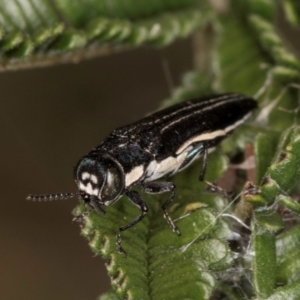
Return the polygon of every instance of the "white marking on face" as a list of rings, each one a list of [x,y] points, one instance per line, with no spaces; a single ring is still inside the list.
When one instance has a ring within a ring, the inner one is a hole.
[[[86,185],[84,185],[81,181],[79,184],[79,190],[84,192],[89,195],[99,196],[98,195],[99,193],[99,189],[95,188],[96,189],[93,189],[92,184],[90,182]]]
[[[207,140],[211,140],[217,138],[217,137],[226,136],[227,132],[224,130],[216,130],[216,131],[208,133],[200,134],[202,135],[195,136],[187,140],[176,152],[176,154],[180,154],[182,152],[193,143],[195,142],[199,142]]]
[[[138,180],[142,177],[144,173],[144,169],[143,164],[132,169],[130,173],[126,174],[125,179],[125,185],[126,187],[130,186],[130,185]]]
[[[98,177],[97,179],[96,175],[92,174],[91,176],[90,174],[90,180],[95,184],[99,183],[98,182]]]
[[[83,172],[85,173],[82,173],[81,177],[83,181],[84,180],[89,179],[91,175],[87,172]]]

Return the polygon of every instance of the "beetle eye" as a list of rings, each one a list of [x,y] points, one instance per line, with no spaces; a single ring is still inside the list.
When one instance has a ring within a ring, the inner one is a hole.
[[[106,177],[106,181],[102,190],[101,195],[101,199],[105,201],[109,200],[113,200],[116,199],[121,192],[122,188],[122,175],[119,170],[115,167],[112,166],[107,169]]]

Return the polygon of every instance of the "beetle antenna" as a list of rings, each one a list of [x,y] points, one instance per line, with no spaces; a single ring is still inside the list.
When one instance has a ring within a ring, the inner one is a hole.
[[[30,194],[26,197],[26,200],[39,201],[44,201],[59,200],[63,200],[71,198],[75,196],[77,196],[80,194],[77,192],[75,193],[65,193],[47,194],[40,194],[36,195]]]

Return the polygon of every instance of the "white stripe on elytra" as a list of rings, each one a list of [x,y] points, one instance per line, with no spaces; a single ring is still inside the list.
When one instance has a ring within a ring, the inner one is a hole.
[[[238,99],[232,97],[240,96],[236,94],[231,94],[227,95],[224,95],[209,99],[205,100],[206,101],[194,102],[195,103],[188,101],[184,103],[186,104],[179,109],[178,109],[170,113],[155,121],[157,123],[161,121],[161,120],[168,119],[172,118],[181,113],[191,109],[196,110],[203,109],[206,107],[210,107],[216,103],[221,101],[225,102],[223,101],[235,101]],[[231,100],[228,100],[228,98],[231,98]]]
[[[126,174],[125,179],[125,185],[126,187],[130,186],[130,185],[138,180],[143,176],[144,172],[144,168],[143,164],[132,169],[130,173]]]
[[[241,119],[233,124],[227,127],[223,130],[217,130],[212,132],[206,133],[196,136],[193,137],[187,140],[176,152],[177,155],[181,153],[182,152],[193,143],[195,142],[199,142],[208,140],[212,140],[218,137],[226,136],[227,134],[228,133],[233,130],[247,119],[251,114],[251,112],[249,113]]]
[[[181,153],[183,151],[193,143],[196,142],[200,142],[206,140],[211,140],[221,136],[226,136],[226,134],[227,134],[225,130],[216,130],[216,131],[208,133],[200,134],[202,135],[195,136],[186,141],[176,152],[177,155]]]
[[[245,120],[249,118],[251,116],[252,112],[251,112],[247,114],[243,117],[243,118],[236,122],[232,125],[229,126],[225,128],[225,130],[227,133],[235,129],[236,127],[245,122]]]
[[[161,133],[162,133],[170,127],[171,127],[176,124],[182,122],[182,120],[188,119],[192,116],[203,113],[203,112],[211,110],[224,104],[224,103],[228,104],[226,103],[232,102],[236,102],[236,99],[232,99],[230,100],[226,99],[225,101],[221,101],[207,107],[201,108],[201,109],[197,111],[193,111],[187,115],[185,115],[180,118],[178,118],[172,122],[168,124],[163,128],[161,129]]]
[[[146,173],[145,182],[152,181],[156,179],[160,178],[167,174],[174,173],[178,172],[177,171],[183,163],[189,151],[188,151],[181,153],[179,156],[175,157],[170,156],[163,160],[159,162],[155,160],[151,162],[148,166],[146,170]]]
[[[227,102],[233,102],[239,100],[240,100],[241,96],[237,94],[226,94],[224,95],[218,96],[214,98],[199,102],[195,102],[195,103],[187,101],[185,106],[181,107],[181,108],[174,111],[155,120],[154,119],[154,123],[161,123],[162,121],[170,119],[181,113],[192,109],[196,110],[201,108],[202,112],[205,107],[209,107],[210,109],[215,107],[214,104],[220,102],[222,103]],[[135,126],[131,127],[133,128],[128,128],[128,129],[127,133],[131,133],[130,132],[135,130]],[[119,135],[117,136],[121,136],[126,138],[128,136]]]

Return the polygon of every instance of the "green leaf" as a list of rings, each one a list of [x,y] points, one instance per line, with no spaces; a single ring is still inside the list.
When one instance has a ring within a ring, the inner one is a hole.
[[[112,280],[112,284],[121,298],[128,297],[132,299],[165,299],[168,295],[173,299],[181,299],[186,295],[191,298],[200,295],[202,299],[208,299],[215,286],[215,277],[212,270],[223,270],[231,265],[231,253],[226,243],[213,237],[217,228],[218,218],[215,210],[204,206],[194,209],[183,203],[178,207],[174,203],[171,214],[173,218],[177,219],[176,224],[181,230],[180,238],[172,232],[163,218],[159,203],[147,196],[151,211],[151,215],[134,227],[122,234],[122,243],[129,256],[125,258],[116,251],[116,235],[120,226],[132,219],[139,212],[124,199],[122,199],[112,207],[108,207],[106,216],[101,216],[93,211],[84,217],[84,225],[82,229],[82,234],[89,239],[90,248],[96,253],[101,255],[108,260],[107,266],[108,272]],[[84,205],[79,205],[73,214],[78,216],[86,211]],[[181,272],[177,273],[179,268]]]
[[[299,1],[295,0],[287,0],[283,2],[283,6],[288,20],[295,26],[299,26],[300,22],[300,8]]]
[[[268,53],[275,62],[279,65],[285,66],[298,71],[299,73],[300,64],[296,57],[284,47],[283,43],[280,43],[280,39],[276,33],[273,25],[260,16],[256,15],[252,15],[249,19],[250,23],[252,27],[258,34],[259,41],[260,41],[263,48],[268,51]]]
[[[284,299],[295,300],[299,299],[300,291],[300,280],[297,281],[293,283],[277,289],[274,294],[267,298],[267,300],[280,300]]]
[[[300,227],[299,225],[283,233],[277,237],[276,242],[277,262],[277,266],[276,273],[277,281],[283,284],[290,284],[298,280],[299,282],[300,275],[299,271],[300,267],[299,251],[300,243]]]
[[[252,236],[253,250],[255,254],[252,262],[253,270],[253,282],[256,295],[260,298],[264,299],[272,294],[275,286],[276,255],[275,238],[274,233],[264,229],[258,225],[259,221],[255,219],[252,229],[253,229]]]
[[[280,215],[275,211],[272,209],[264,209],[262,210],[256,210],[254,214],[256,223],[260,228],[271,232],[275,232],[278,231],[283,228],[283,222]]]
[[[284,195],[283,196],[282,194],[277,196],[276,201],[283,206],[296,213],[300,215],[300,204],[291,198],[291,197]]]
[[[24,1],[12,0],[9,5],[5,5],[5,1],[0,2],[0,48],[2,68],[12,69],[16,68],[56,63],[60,61],[71,61],[79,58],[89,57],[89,52],[96,54],[106,54],[115,51],[144,44],[159,47],[168,45],[176,39],[186,37],[206,22],[205,9],[202,14],[199,9],[197,0],[151,1],[131,0],[97,1],[93,0],[87,1],[80,0],[76,1],[63,1],[49,2],[41,0],[31,1]],[[71,53],[67,56],[63,55],[67,52]]]
[[[120,297],[113,291],[109,291],[111,292],[108,292],[102,295],[97,299],[99,300],[120,300]]]
[[[258,194],[250,195],[246,195],[246,200],[250,202],[263,205],[270,202],[275,200],[275,197],[279,194],[283,192],[287,192],[293,187],[300,176],[300,157],[298,154],[300,150],[300,127],[292,127],[282,134],[281,140],[277,149],[277,153],[275,157],[274,161],[269,167],[264,176],[262,184],[259,188],[260,192]]]
[[[231,15],[221,18],[222,33],[219,38],[216,53],[218,66],[217,73],[217,81],[220,91],[235,91],[249,95],[253,95],[260,88],[266,77],[267,70],[261,70],[262,54],[256,44],[255,40],[251,34],[251,32],[247,26],[242,26],[238,19]]]
[[[271,162],[275,153],[277,142],[278,144],[278,133],[270,132],[268,133],[259,133],[256,137],[254,141],[254,145],[256,162],[256,183],[260,182],[267,169]]]

